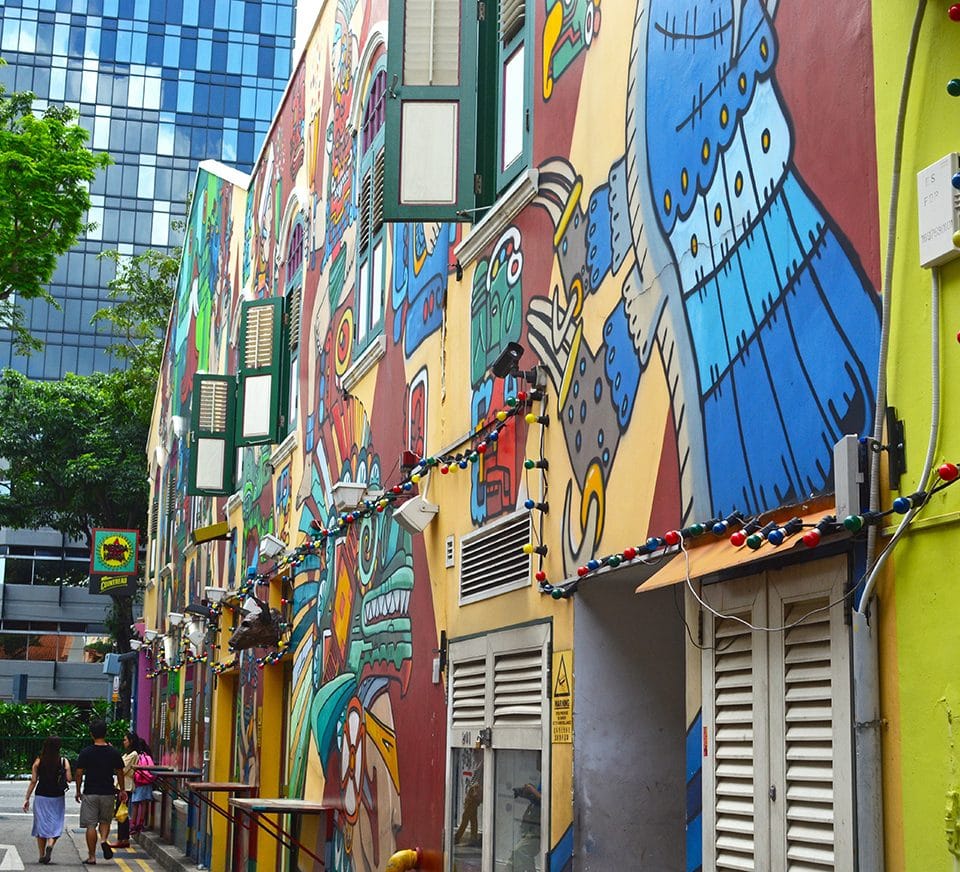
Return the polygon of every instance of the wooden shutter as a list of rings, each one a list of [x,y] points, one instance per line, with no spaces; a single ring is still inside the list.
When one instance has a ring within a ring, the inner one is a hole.
[[[196,374],[193,381],[191,420],[191,441],[189,465],[188,493],[196,495],[228,495],[233,493],[235,449],[233,436],[235,427],[234,416],[234,403],[235,381],[229,376]]]
[[[507,44],[522,28],[525,22],[525,8],[526,0],[499,0],[499,37],[502,44]]]
[[[362,256],[369,250],[371,231],[371,202],[372,170],[369,170],[362,176],[358,207],[358,222],[357,245],[358,254]]]
[[[390,0],[387,69],[388,92],[385,127],[385,163],[384,218],[389,221],[438,220],[461,221],[472,218],[468,211],[475,205],[474,188],[477,130],[478,0]]]
[[[284,393],[282,323],[283,299],[278,297],[244,302],[241,308],[240,329],[240,356],[236,445],[268,444],[279,441],[280,410],[285,407],[283,400]]]
[[[292,358],[296,355],[299,348],[301,332],[302,304],[302,287],[298,286],[288,293],[287,304],[287,313],[288,347]]]

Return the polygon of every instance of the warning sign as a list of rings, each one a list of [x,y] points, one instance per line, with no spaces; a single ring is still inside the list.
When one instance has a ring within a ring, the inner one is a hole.
[[[567,743],[572,743],[573,681],[572,649],[553,652],[552,671],[553,680],[552,695],[552,742],[556,744]]]

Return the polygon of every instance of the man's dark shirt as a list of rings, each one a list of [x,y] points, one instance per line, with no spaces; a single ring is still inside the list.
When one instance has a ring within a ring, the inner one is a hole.
[[[110,745],[89,745],[82,750],[76,761],[76,768],[83,770],[83,794],[94,796],[98,795],[105,796],[115,794],[114,779],[115,771],[124,768],[124,761],[117,749]]]

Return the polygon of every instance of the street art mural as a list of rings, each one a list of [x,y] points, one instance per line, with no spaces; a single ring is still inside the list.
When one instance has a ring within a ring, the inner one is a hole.
[[[431,680],[439,633],[456,622],[456,609],[434,601],[430,580],[445,569],[433,533],[411,537],[384,508],[331,539],[320,535],[337,518],[332,489],[340,481],[361,481],[372,494],[400,478],[398,456],[406,449],[422,457],[467,430],[467,440],[527,384],[521,374],[495,378],[489,369],[511,341],[524,346],[523,368],[540,365],[550,429],[514,417],[469,468],[451,505],[456,483],[430,486],[446,536],[481,526],[544,493],[550,475],[557,491],[538,521],[551,577],[570,576],[588,559],[667,528],[737,510],[754,515],[831,489],[831,446],[841,435],[870,429],[879,320],[873,266],[864,264],[850,214],[876,220],[869,203],[841,216],[798,153],[810,117],[793,118],[781,77],[783,51],[795,34],[776,29],[779,6],[754,0],[669,0],[602,5],[596,0],[544,0],[530,24],[540,53],[533,65],[533,162],[540,175],[534,200],[497,228],[479,259],[460,265],[456,251],[469,227],[417,221],[388,227],[382,358],[360,376],[355,365],[356,119],[369,71],[358,68],[381,6],[343,0],[327,6],[245,190],[202,176],[191,214],[161,390],[165,432],[188,413],[197,369],[236,371],[236,319],[242,297],[279,295],[288,283],[281,255],[292,221],[303,227],[302,316],[299,333],[299,407],[289,457],[271,464],[272,446],[244,447],[238,481],[243,524],[191,577],[180,562],[159,600],[168,611],[205,583],[242,584],[250,568],[263,569],[259,543],[270,532],[293,548],[317,538],[316,550],[292,566],[285,780],[291,796],[324,797],[339,803],[326,861],[339,872],[381,869],[395,848],[438,844],[443,818],[445,705],[443,680]],[[232,719],[236,777],[256,779],[261,728],[273,715],[262,710],[263,678],[254,654],[240,658]],[[170,539],[182,555],[190,519],[222,520],[224,501],[205,499],[196,512],[185,491],[189,444],[173,438],[165,444],[176,485]],[[549,870],[568,868],[574,831],[560,810],[546,852]],[[532,586],[516,594],[517,620],[566,619]],[[655,470],[629,518],[612,509],[639,477],[641,467]],[[549,470],[524,472],[523,458],[549,455]],[[689,825],[699,826],[699,807],[690,806]]]
[[[544,160],[536,205],[547,211],[554,229],[560,280],[550,296],[531,299],[526,316],[530,342],[548,369],[574,475],[564,495],[564,550],[568,571],[598,546],[603,532],[606,489],[616,458],[619,439],[632,420],[637,387],[652,367],[670,390],[679,495],[678,524],[739,510],[751,515],[832,489],[832,445],[845,433],[865,434],[872,424],[873,390],[870,374],[879,341],[878,298],[843,233],[815,198],[792,162],[794,136],[775,78],[778,44],[770,12],[762,3],[690,3],[653,2],[636,10],[626,114],[626,155],[612,164],[607,179],[582,202],[583,179],[564,156]],[[590,298],[608,278],[620,284],[620,300],[612,310],[599,310]],[[602,344],[593,349],[583,335],[585,321],[603,318]],[[666,101],[662,93],[666,82],[682,96]]]

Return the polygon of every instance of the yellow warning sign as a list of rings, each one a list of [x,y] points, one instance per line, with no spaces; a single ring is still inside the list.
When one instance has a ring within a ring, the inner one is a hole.
[[[572,743],[573,665],[572,650],[553,651],[552,673],[552,742],[556,744],[567,743]]]

